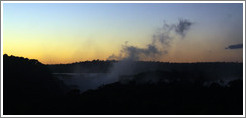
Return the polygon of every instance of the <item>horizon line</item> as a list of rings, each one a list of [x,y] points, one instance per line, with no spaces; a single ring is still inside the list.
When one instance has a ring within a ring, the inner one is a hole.
[[[31,60],[32,59],[36,60],[45,65],[53,65],[72,64],[79,63],[88,62],[99,61],[108,62],[106,61],[113,62],[125,61],[140,62],[147,62],[162,63],[181,63],[179,64],[186,63],[191,63],[189,64],[194,63],[244,63],[240,61],[202,61],[186,62],[179,62],[165,61],[161,61],[147,60],[149,61],[143,60],[126,60],[122,59],[120,60],[116,60],[100,59],[87,60],[81,61],[77,61],[65,63],[44,63],[40,61],[37,59],[25,57],[21,56],[9,55],[5,53],[5,54],[2,55],[5,56],[3,55],[12,56],[14,57],[27,59]]]

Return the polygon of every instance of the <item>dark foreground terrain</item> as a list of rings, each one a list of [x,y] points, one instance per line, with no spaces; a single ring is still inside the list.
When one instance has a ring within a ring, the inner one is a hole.
[[[146,67],[151,69],[146,69],[132,75],[121,75],[119,81],[113,83],[104,85],[94,90],[89,90],[82,93],[77,89],[69,89],[63,82],[53,76],[51,73],[58,72],[67,72],[66,67],[60,68],[58,66],[69,66],[67,65],[44,65],[36,60],[19,57],[4,55],[3,58],[3,115],[243,115],[243,63],[205,63],[183,64],[178,64],[155,62],[135,62],[138,63],[145,63]],[[110,68],[115,62],[94,61],[93,64],[86,64],[93,62],[82,63],[87,65],[92,70],[87,70],[82,66],[77,66],[87,72],[109,72]],[[95,71],[93,65],[98,66],[97,63],[100,63],[102,71],[98,67]],[[222,79],[224,78],[235,78],[233,79]]]

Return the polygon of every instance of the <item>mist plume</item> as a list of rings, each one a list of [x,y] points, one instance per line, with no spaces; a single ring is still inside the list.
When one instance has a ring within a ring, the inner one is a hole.
[[[112,54],[108,59],[111,60],[119,60],[119,62],[115,63],[111,69],[110,73],[107,78],[109,83],[113,82],[118,81],[119,77],[125,75],[131,75],[136,73],[134,72],[139,72],[139,68],[136,65],[135,61],[143,60],[154,61],[158,60],[164,55],[168,54],[168,48],[171,46],[170,43],[174,38],[177,34],[183,38],[192,25],[193,23],[186,19],[180,19],[178,23],[176,24],[167,24],[165,21],[161,28],[157,30],[157,32],[153,34],[153,36],[149,44],[146,45],[145,48],[141,48],[136,46],[128,45],[128,41],[123,45],[119,55]]]
[[[165,21],[163,25],[160,29],[158,29],[156,33],[154,33],[150,43],[145,46],[145,48],[141,48],[136,46],[128,45],[128,44],[127,40],[123,46],[122,44],[122,48],[119,55],[112,54],[112,55],[108,57],[108,60],[129,60],[133,61],[144,60],[149,60],[154,61],[152,60],[157,60],[163,55],[168,54],[168,47],[170,47],[170,43],[174,37],[175,35],[179,35],[183,37],[184,37],[186,33],[190,28],[193,23],[186,19],[180,19],[178,23],[176,24],[167,24]],[[174,36],[170,34],[174,33]]]

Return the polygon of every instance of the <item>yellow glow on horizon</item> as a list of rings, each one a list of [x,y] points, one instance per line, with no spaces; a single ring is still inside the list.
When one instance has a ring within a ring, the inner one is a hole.
[[[45,64],[62,64],[78,62],[83,61],[89,61],[97,59],[106,60],[109,56],[113,54],[118,55],[121,49],[122,42],[118,41],[114,41],[113,39],[107,39],[107,41],[101,39],[99,40],[93,39],[81,40],[77,41],[77,39],[73,39],[74,41],[63,39],[65,38],[57,38],[64,41],[58,41],[50,38],[43,40],[42,36],[38,37],[14,37],[9,35],[5,35],[4,39],[14,38],[16,40],[3,40],[3,53],[9,55],[20,56],[32,59],[36,59]],[[180,63],[185,62],[205,62],[228,61],[226,62],[237,61],[242,62],[242,56],[243,50],[225,50],[222,43],[221,45],[216,44],[212,44],[209,42],[202,44],[204,45],[198,45],[203,41],[188,39],[183,40],[173,40],[172,45],[169,49],[168,55],[164,55],[157,61],[170,62],[176,62]],[[130,45],[135,45],[130,42],[129,46]],[[219,46],[219,49],[214,48]],[[138,46],[141,47],[140,43]],[[37,40],[30,40],[35,39]]]
[[[21,56],[27,58],[34,59],[38,59],[41,63],[48,64],[70,63],[81,61],[100,59],[101,60],[106,60],[111,54],[116,53],[119,49],[120,45],[117,45],[118,41],[111,41],[111,43],[105,42],[105,40],[99,39],[101,40],[90,39],[84,40],[80,40],[84,38],[72,39],[68,37],[67,38],[66,40],[64,37],[54,37],[48,38],[41,36],[40,37],[36,36],[31,36],[31,35],[27,37],[18,35],[16,36],[8,35],[4,35],[4,39],[6,39],[7,40],[3,40],[3,53],[5,54],[17,56]],[[13,40],[8,40],[8,39],[12,39]]]
[[[155,4],[69,4],[15,4],[7,3],[3,5],[3,53],[10,55],[20,56],[28,58],[36,59],[45,64],[70,63],[81,61],[100,59],[105,60],[113,54],[118,55],[126,41],[128,41],[128,46],[135,46],[139,48],[146,48],[148,44],[152,43],[153,36],[163,28],[163,20],[172,27],[176,25],[179,21],[179,17],[192,22],[192,26],[185,33],[185,37],[180,36],[174,28],[166,35],[170,35],[170,44],[159,47],[168,50],[168,54],[159,56],[161,57],[155,60],[151,57],[144,57],[144,61],[148,59],[156,61],[175,62],[195,62],[218,61],[243,61],[243,49],[234,49],[226,50],[225,48],[231,45],[239,44],[243,43],[243,4],[218,4],[214,5],[204,4]],[[227,18],[229,12],[233,17]],[[197,6],[202,6],[197,11]],[[189,6],[187,10],[185,6]],[[158,46],[163,44],[159,43]]]

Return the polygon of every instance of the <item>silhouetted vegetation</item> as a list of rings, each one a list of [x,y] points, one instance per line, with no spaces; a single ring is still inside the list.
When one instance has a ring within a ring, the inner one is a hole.
[[[109,71],[110,67],[112,67],[113,63],[117,62],[115,61],[111,61],[93,60],[94,61],[89,61],[79,62],[68,64],[52,64],[48,65],[48,66],[53,73],[105,73]]]
[[[107,85],[97,90],[88,91],[80,95],[77,94],[73,94],[75,99],[68,98],[67,101],[69,101],[70,109],[63,113],[72,114],[109,114],[142,115],[144,114],[153,115],[157,114],[162,115],[208,115],[208,114],[213,115],[242,114],[243,110],[243,101],[242,88],[240,87],[236,88],[232,87],[222,87],[219,85],[211,85],[210,87],[206,87],[198,86],[190,84],[185,85],[179,84],[171,84],[167,85],[157,84],[127,84],[115,83],[113,84]],[[237,86],[241,86],[242,82],[238,80],[239,82]]]
[[[133,76],[127,81],[122,82],[124,79],[121,81],[103,86],[95,90],[90,90],[83,93],[79,95],[79,90],[75,90],[70,92],[66,100],[69,103],[65,104],[71,108],[62,113],[69,114],[90,114],[107,115],[109,114],[122,115],[183,115],[238,115],[243,113],[243,83],[242,79],[234,80],[230,82],[225,86],[219,84],[214,82],[208,86],[203,86],[200,80],[191,81],[187,81],[183,78],[187,78],[186,74],[175,71],[170,72],[158,71],[151,72],[146,72],[138,74]],[[154,75],[156,80],[156,81],[149,79],[142,79]],[[163,78],[174,79],[176,80],[166,82]],[[182,79],[177,79],[174,78],[180,78]]]
[[[3,65],[3,88],[4,104],[3,102],[4,108],[4,114],[41,114],[46,114],[52,107],[53,102],[61,96],[66,88],[62,82],[52,76],[52,75],[46,66],[42,64],[37,60],[24,58],[22,57],[8,56],[6,53],[3,57],[4,62]]]
[[[81,93],[77,88],[63,94],[67,89],[62,82],[53,77],[51,73],[58,72],[75,72],[69,70],[77,64],[59,65],[49,65],[48,67],[35,60],[12,56],[4,55],[4,74],[4,114],[9,115],[21,114],[54,115],[148,115],[229,115],[243,115],[243,67],[242,63],[199,63],[187,64],[152,62],[137,62],[139,68],[147,67],[133,75],[124,75],[120,76],[120,81],[102,86],[97,89],[88,91]],[[106,61],[96,61],[90,62],[76,63],[82,68],[87,69],[79,72],[108,72],[114,62]],[[213,80],[217,77],[223,82],[222,77],[232,76],[237,78],[224,85],[214,81],[210,84],[204,85],[208,80]],[[52,71],[48,71],[50,67]]]
[[[184,72],[195,73],[193,72],[208,74],[215,75],[213,74],[228,76],[226,75],[231,74],[239,76],[239,74],[242,78],[243,72],[243,67],[242,63],[228,62],[210,62],[190,63],[178,63],[158,62],[140,61],[136,61],[134,66],[137,67],[135,71],[137,71],[134,73],[137,73],[147,71],[151,71],[160,70],[165,71],[174,70],[182,72]],[[107,73],[111,71],[112,70],[110,70],[114,63],[115,63],[119,62],[114,60],[112,61],[92,60],[94,61],[89,61],[79,62],[68,64],[57,64],[47,65],[50,70],[54,73]]]

